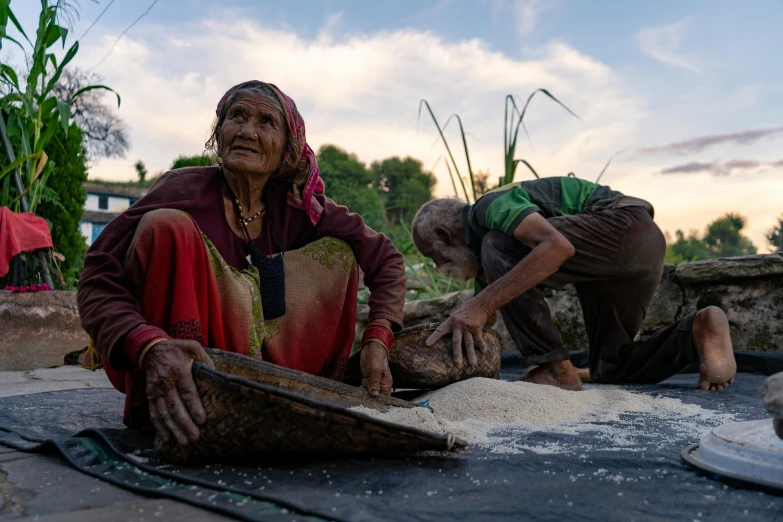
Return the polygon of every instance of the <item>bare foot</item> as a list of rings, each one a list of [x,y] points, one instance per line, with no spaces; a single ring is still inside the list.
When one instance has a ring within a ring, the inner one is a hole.
[[[734,381],[734,377],[736,373],[736,363],[732,347],[728,320],[722,309],[711,306],[698,311],[693,321],[692,338],[701,364],[698,385],[700,389],[721,391]]]
[[[543,364],[529,371],[518,380],[539,384],[555,386],[565,390],[578,391],[582,390],[582,382],[576,369],[569,360]]]

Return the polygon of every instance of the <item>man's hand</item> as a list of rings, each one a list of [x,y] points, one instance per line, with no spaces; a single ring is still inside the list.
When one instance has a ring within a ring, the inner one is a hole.
[[[482,335],[482,330],[491,314],[483,307],[472,301],[450,316],[448,320],[440,325],[428,338],[424,344],[431,346],[442,337],[450,332],[452,333],[453,359],[457,365],[461,365],[463,360],[463,346],[468,365],[477,366],[477,360],[475,350],[476,345],[482,354],[486,352],[487,348]]]
[[[147,395],[149,403],[151,421],[164,442],[168,442],[173,437],[182,445],[197,441],[200,435],[198,426],[206,422],[206,415],[190,370],[195,359],[214,368],[214,363],[198,342],[194,341],[173,339],[160,342],[151,347],[143,357],[143,369],[146,374]]]
[[[490,328],[494,326],[497,321],[497,312],[493,312],[488,318],[485,326]]]
[[[378,342],[371,341],[362,348],[360,356],[360,365],[362,377],[361,385],[373,396],[384,395],[390,395],[393,383],[391,374],[388,363],[387,353],[383,345]]]

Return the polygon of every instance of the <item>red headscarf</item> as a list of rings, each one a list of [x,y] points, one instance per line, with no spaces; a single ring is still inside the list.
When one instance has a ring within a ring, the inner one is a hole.
[[[229,97],[237,91],[247,88],[251,88],[260,84],[267,86],[276,94],[278,100],[283,108],[284,116],[288,130],[288,142],[282,164],[273,176],[277,180],[291,183],[292,187],[288,194],[288,204],[307,213],[313,225],[317,224],[324,209],[314,196],[324,193],[324,186],[314,152],[306,141],[305,123],[297,109],[294,101],[273,84],[257,81],[248,81],[237,85],[228,90],[221,99],[217,106],[216,113],[219,118]]]

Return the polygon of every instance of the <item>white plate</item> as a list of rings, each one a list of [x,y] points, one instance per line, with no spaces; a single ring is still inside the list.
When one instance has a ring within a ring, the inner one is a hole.
[[[701,437],[699,444],[685,449],[681,455],[685,462],[704,471],[734,479],[752,483],[775,489],[783,489],[783,441],[775,434],[771,419],[740,422],[722,425],[713,429]]]

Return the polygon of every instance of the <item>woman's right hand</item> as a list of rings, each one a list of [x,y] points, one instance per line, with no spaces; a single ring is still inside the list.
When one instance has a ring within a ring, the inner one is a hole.
[[[146,375],[146,388],[151,420],[159,435],[167,442],[173,437],[182,445],[197,441],[200,435],[198,427],[206,421],[206,414],[193,379],[191,370],[194,359],[214,368],[214,364],[199,342],[195,341],[172,339],[159,342],[153,346],[143,355],[142,368]]]

